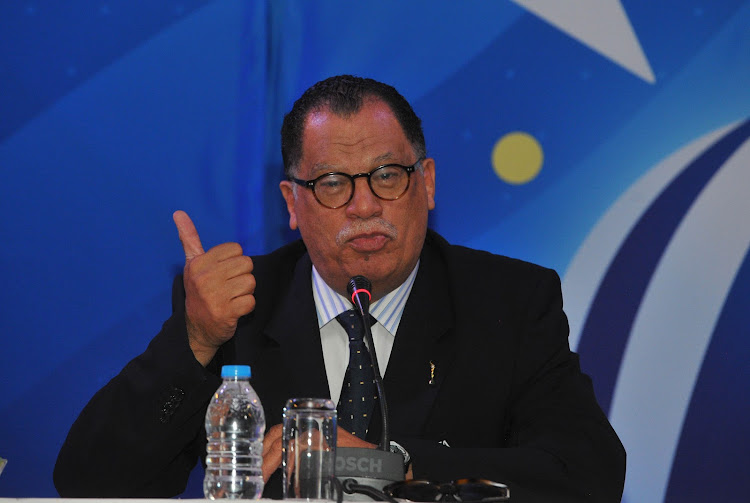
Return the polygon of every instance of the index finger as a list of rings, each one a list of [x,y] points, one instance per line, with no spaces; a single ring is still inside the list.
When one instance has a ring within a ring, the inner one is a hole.
[[[271,447],[276,441],[281,439],[283,430],[283,424],[277,424],[270,428],[264,437],[263,450],[263,454],[266,454],[271,448]]]
[[[375,449],[377,446],[366,441],[352,434],[345,429],[338,425],[337,430],[337,446],[342,447],[355,447]]]
[[[185,211],[178,210],[173,213],[173,219],[177,228],[180,240],[182,244],[186,259],[188,261],[199,255],[203,255],[204,251],[198,233],[192,221]]]

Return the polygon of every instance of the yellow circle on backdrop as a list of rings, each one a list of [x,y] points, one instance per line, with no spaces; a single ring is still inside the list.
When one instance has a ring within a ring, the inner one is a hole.
[[[540,171],[543,163],[543,151],[537,140],[526,132],[511,132],[499,139],[492,150],[492,160],[493,168],[498,177],[507,183],[519,185],[527,183],[534,179]]]

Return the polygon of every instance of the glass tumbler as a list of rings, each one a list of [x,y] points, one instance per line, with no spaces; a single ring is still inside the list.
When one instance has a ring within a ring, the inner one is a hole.
[[[335,500],[334,482],[335,470],[337,414],[335,405],[330,399],[302,398],[292,398],[287,401],[283,414],[282,459],[283,499],[322,500]]]

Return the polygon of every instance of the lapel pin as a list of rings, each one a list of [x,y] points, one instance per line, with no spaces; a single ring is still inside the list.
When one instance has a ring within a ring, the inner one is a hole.
[[[429,362],[430,368],[430,377],[428,381],[428,385],[433,386],[436,384],[435,381],[435,373],[436,367],[435,362],[431,361]]]

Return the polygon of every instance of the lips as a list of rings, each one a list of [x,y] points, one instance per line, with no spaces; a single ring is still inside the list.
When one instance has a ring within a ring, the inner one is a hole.
[[[349,246],[357,252],[368,253],[376,252],[385,247],[390,238],[389,236],[381,233],[371,233],[367,234],[359,234],[351,238],[348,242]]]

